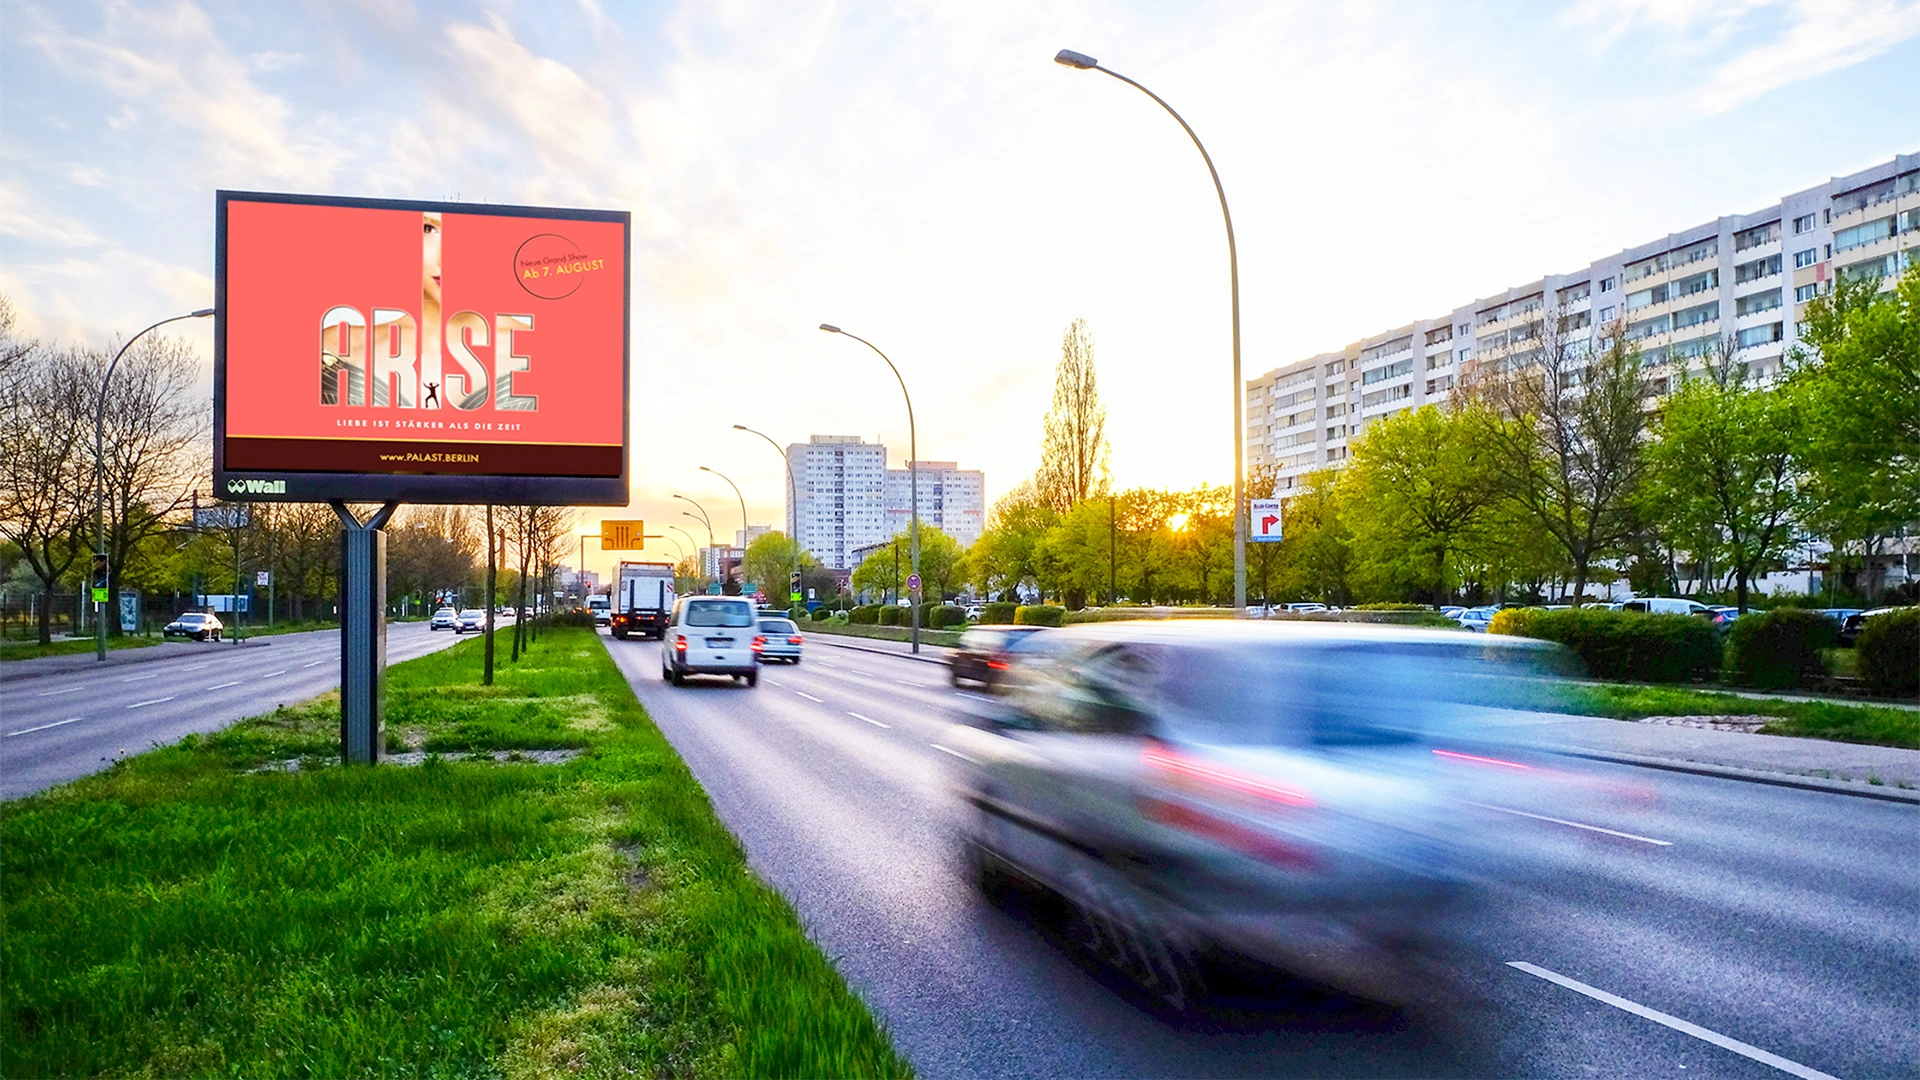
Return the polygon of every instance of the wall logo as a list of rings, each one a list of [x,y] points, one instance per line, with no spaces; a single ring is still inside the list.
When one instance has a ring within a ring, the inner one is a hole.
[[[228,479],[226,486],[229,493],[270,494],[286,494],[286,480]]]
[[[514,273],[519,283],[529,294],[541,299],[556,300],[569,296],[579,288],[587,274],[605,269],[605,259],[587,257],[571,240],[552,232],[533,235],[521,245],[514,255]]]

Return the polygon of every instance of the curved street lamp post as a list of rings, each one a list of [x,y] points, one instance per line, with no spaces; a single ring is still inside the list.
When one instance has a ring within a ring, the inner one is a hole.
[[[1234,603],[1236,615],[1244,617],[1246,610],[1246,561],[1247,521],[1243,497],[1244,443],[1243,414],[1243,388],[1241,376],[1240,317],[1237,268],[1237,254],[1230,212],[1222,184],[1208,152],[1189,124],[1162,98],[1135,80],[1103,67],[1092,57],[1063,48],[1055,56],[1055,63],[1083,70],[1097,70],[1136,88],[1156,102],[1181,125],[1203,157],[1215,186],[1225,223],[1229,255],[1231,301],[1234,465],[1233,492],[1235,522],[1233,554],[1234,570]]]
[[[786,450],[763,432],[736,423],[732,428],[761,437],[781,455],[786,471],[788,498],[788,537],[793,553],[793,566],[790,586],[789,605],[793,603],[792,594],[797,592],[800,572],[800,549],[797,534],[797,479],[793,474],[790,458]]]
[[[744,553],[749,529],[747,512],[744,501],[744,497],[737,485],[728,476],[706,466],[699,466],[700,470],[719,477],[725,481],[733,488],[739,501],[742,515],[742,557],[740,565],[740,575],[742,583],[745,584],[744,571]]]
[[[98,571],[95,576],[101,590],[107,587],[109,577],[105,573],[108,558],[104,528],[105,479],[104,472],[104,420],[105,398],[111,377],[121,359],[136,341],[158,327],[177,321],[214,316],[216,308],[205,308],[158,321],[130,337],[116,353],[102,378],[97,400],[95,460],[96,470],[95,536]],[[96,640],[96,657],[99,662],[106,660],[107,640],[106,600],[95,600]],[[236,598],[240,587],[236,570],[235,594]]]
[[[870,342],[830,324],[822,323],[819,330],[848,337],[867,346],[883,359],[896,376],[905,398],[909,422],[910,444],[908,467],[910,482],[910,563],[913,583],[919,581],[920,547],[917,490],[917,441],[910,395],[897,368],[886,354]],[[921,589],[916,584],[910,591],[911,619],[911,652],[917,654],[920,650],[920,611]]]
[[[715,560],[716,569],[724,570],[713,554],[715,547],[710,517],[699,503],[684,495],[674,494],[673,498],[679,499],[690,504],[699,512],[697,516],[690,511],[682,511],[683,515],[694,519],[704,525],[709,535],[709,542],[707,546],[708,558]],[[724,581],[724,572],[722,576]]]

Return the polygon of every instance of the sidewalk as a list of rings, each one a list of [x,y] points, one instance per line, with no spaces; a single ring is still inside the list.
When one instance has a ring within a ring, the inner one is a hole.
[[[1831,741],[1571,715],[1488,710],[1486,720],[1489,730],[1529,748],[1616,762],[1920,804],[1920,751]]]

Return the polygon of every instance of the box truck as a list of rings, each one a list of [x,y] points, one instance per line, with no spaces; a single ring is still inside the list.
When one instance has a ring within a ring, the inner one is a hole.
[[[659,638],[663,632],[675,600],[674,569],[671,563],[622,561],[612,596],[612,609],[609,624],[614,637],[622,639],[637,633],[644,637]]]

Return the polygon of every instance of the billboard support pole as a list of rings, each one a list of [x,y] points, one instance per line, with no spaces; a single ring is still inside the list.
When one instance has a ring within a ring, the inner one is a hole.
[[[341,628],[341,755],[345,764],[377,764],[382,751],[386,648],[386,541],[384,527],[400,504],[389,500],[363,524],[341,500],[330,503],[342,523]]]

